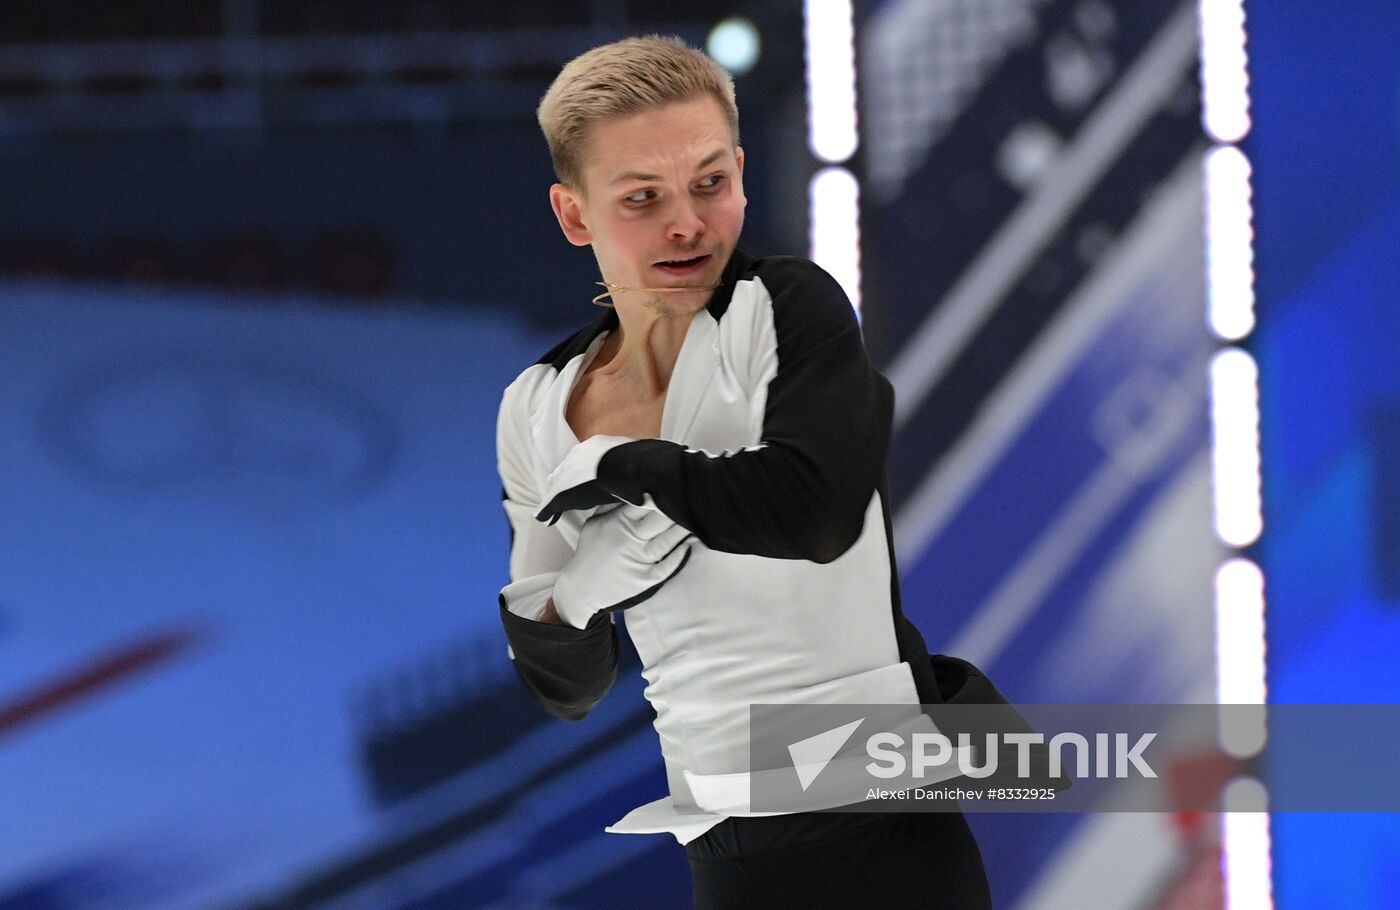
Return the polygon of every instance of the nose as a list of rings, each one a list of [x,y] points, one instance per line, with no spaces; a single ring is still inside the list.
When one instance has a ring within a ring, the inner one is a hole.
[[[705,230],[705,224],[692,201],[688,197],[677,201],[670,218],[666,231],[668,240],[683,241],[701,236]]]

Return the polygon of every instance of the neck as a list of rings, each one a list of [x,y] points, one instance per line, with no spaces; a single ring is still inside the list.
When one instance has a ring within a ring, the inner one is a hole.
[[[657,391],[666,389],[692,319],[698,315],[698,311],[678,314],[664,311],[656,307],[624,300],[614,307],[620,325],[605,341],[597,359],[604,362],[598,368],[599,372],[645,383]]]

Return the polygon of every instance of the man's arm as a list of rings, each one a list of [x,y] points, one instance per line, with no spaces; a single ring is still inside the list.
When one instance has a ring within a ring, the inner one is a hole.
[[[512,652],[512,663],[525,688],[550,715],[569,720],[581,720],[607,694],[616,678],[618,661],[616,631],[609,614],[601,613],[582,631],[565,624],[531,620],[516,615],[502,605],[501,617]]]
[[[767,380],[767,397],[760,445],[714,457],[662,439],[637,440],[614,445],[597,461],[596,482],[607,492],[636,503],[649,493],[659,508],[713,550],[829,563],[847,550],[861,534],[866,511],[884,468],[893,412],[893,390],[870,364],[852,307],[838,283],[820,268],[802,259],[785,259],[765,267],[759,276],[772,297],[773,337],[760,347],[754,375]]]
[[[519,382],[507,389],[497,419],[497,460],[503,486],[503,504],[511,530],[510,583],[501,592],[498,603],[513,665],[530,695],[551,715],[570,720],[582,719],[610,689],[617,675],[617,642],[615,628],[609,616],[602,613],[581,630],[562,623],[554,612],[552,598],[554,580],[574,552],[557,530],[532,520],[540,500],[530,467],[531,444],[526,419],[524,391]]]

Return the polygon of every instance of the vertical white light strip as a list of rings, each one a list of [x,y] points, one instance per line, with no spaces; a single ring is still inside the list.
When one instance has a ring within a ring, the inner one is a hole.
[[[857,150],[856,83],[853,8],[850,0],[805,0],[804,5],[809,148],[823,162],[837,166],[849,159]],[[847,167],[831,166],[820,169],[809,182],[810,258],[833,275],[845,290],[859,318],[861,307],[860,279],[859,182]]]
[[[858,142],[856,115],[856,80],[853,12],[851,0],[804,0],[806,78],[808,97],[809,144],[814,156],[826,163],[843,163],[855,153]]]
[[[1205,158],[1206,204],[1207,282],[1208,322],[1213,332],[1223,341],[1238,341],[1250,333],[1255,326],[1251,170],[1249,162],[1241,150],[1234,146],[1218,146],[1208,151]]]
[[[810,235],[811,259],[826,269],[842,286],[859,315],[860,308],[859,186],[851,171],[841,167],[826,167],[813,176],[809,186]]]
[[[1225,342],[1241,342],[1254,330],[1255,316],[1250,164],[1237,145],[1250,131],[1248,56],[1243,0],[1198,0],[1201,57],[1202,117],[1204,130],[1217,144],[1206,156],[1203,175],[1206,195],[1207,324]],[[1215,526],[1222,543],[1238,550],[1256,542],[1263,528],[1260,489],[1259,379],[1256,361],[1242,348],[1226,347],[1212,360],[1210,380]],[[1265,576],[1256,563],[1237,554],[1224,561],[1217,572],[1215,593],[1218,700],[1226,704],[1263,704],[1267,699]],[[1272,862],[1268,812],[1222,812],[1222,864],[1226,910],[1272,910]]]
[[[1218,610],[1216,617],[1217,662],[1217,691],[1219,704],[1264,704],[1266,700],[1264,619],[1264,577],[1258,566],[1247,558],[1232,558],[1218,568],[1215,580],[1215,593],[1217,604],[1229,604],[1229,610]]]
[[[1243,0],[1200,0],[1199,9],[1201,48],[1203,120],[1206,131],[1215,141],[1223,143],[1237,142],[1247,134],[1250,128],[1245,19]]]
[[[1221,541],[1237,549],[1249,546],[1257,540],[1262,530],[1258,384],[1258,369],[1253,357],[1238,347],[1225,347],[1216,354],[1210,365],[1210,405],[1215,529]]]
[[[1269,812],[1231,812],[1223,814],[1222,832],[1225,845],[1224,904],[1225,910],[1270,910],[1273,906],[1271,882],[1272,878],[1270,819]]]

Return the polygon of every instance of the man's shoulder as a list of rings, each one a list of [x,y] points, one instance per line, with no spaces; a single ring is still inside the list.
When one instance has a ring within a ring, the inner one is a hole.
[[[838,281],[820,265],[804,257],[783,255],[754,259],[746,270],[746,277],[759,279],[771,300],[775,318],[782,320],[789,316],[800,317],[805,321],[817,320],[840,325],[855,321],[853,308],[848,296]]]
[[[824,269],[808,258],[794,255],[770,255],[752,259],[747,263],[746,276],[779,281],[807,281],[820,280],[821,276],[828,276]]]
[[[544,367],[558,374],[570,360],[586,351],[590,343],[602,332],[610,327],[610,318],[614,315],[609,311],[592,320],[587,324],[577,329],[553,345],[522,372],[521,376],[535,372],[539,372],[538,368]]]
[[[595,320],[588,325],[578,329],[553,345],[532,363],[523,369],[505,389],[503,395],[503,404],[517,403],[527,410],[532,410],[535,399],[552,384],[567,363],[576,356],[586,351],[589,344],[601,329],[600,320]]]
[[[528,370],[538,366],[547,366],[558,372],[574,357],[586,351],[589,344],[603,329],[603,319],[596,319],[578,329],[555,344],[535,361]]]

